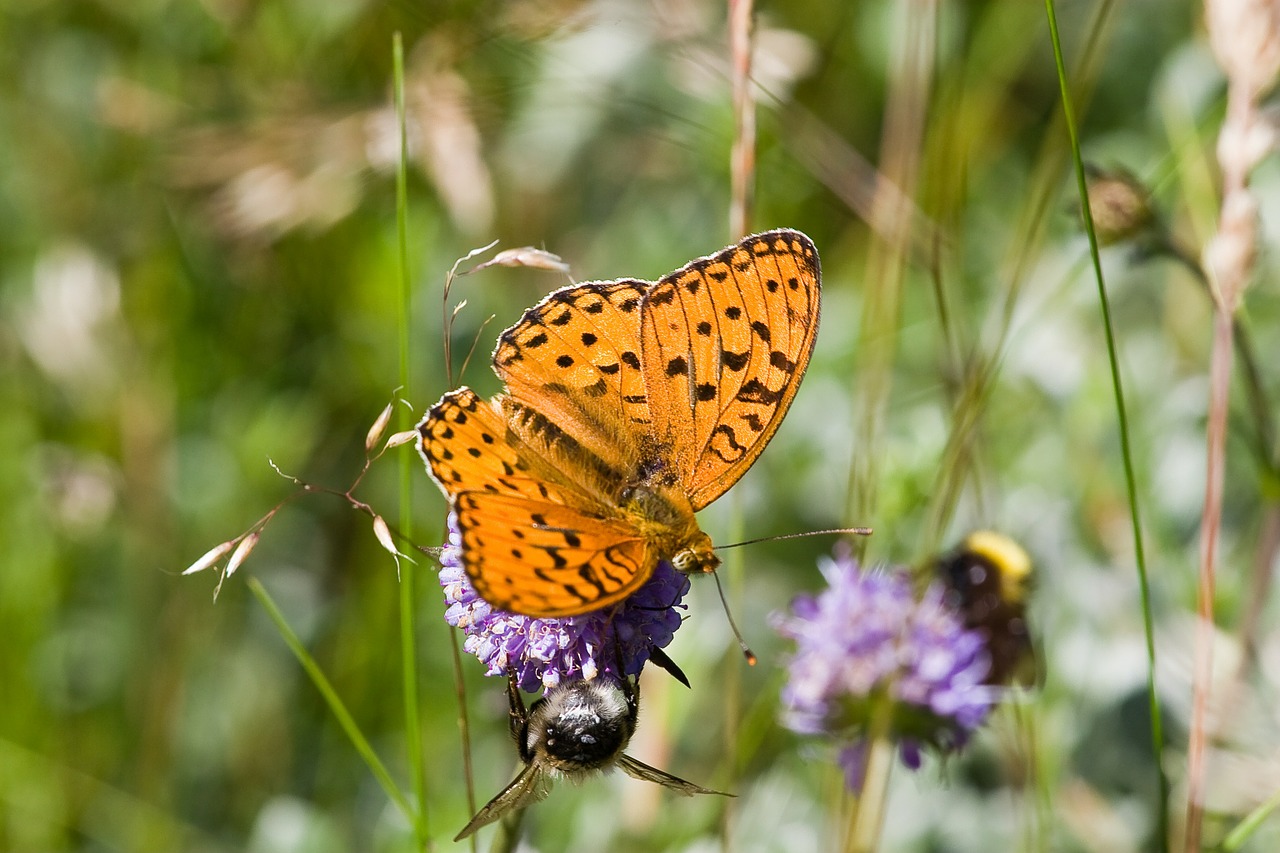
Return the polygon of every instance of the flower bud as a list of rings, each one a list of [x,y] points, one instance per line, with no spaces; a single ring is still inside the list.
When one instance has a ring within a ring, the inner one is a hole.
[[[208,551],[200,558],[183,571],[183,575],[193,574],[203,570],[219,562],[236,544],[236,540],[229,540],[218,545]]]
[[[1135,177],[1123,170],[1106,171],[1095,167],[1089,167],[1087,175],[1086,186],[1089,206],[1096,234],[1101,245],[1106,246],[1129,240],[1145,231],[1155,220],[1148,192]]]
[[[501,251],[489,261],[484,262],[469,270],[473,273],[493,266],[526,267],[569,274],[571,268],[558,255],[529,246]]]
[[[249,555],[257,544],[260,536],[259,532],[253,532],[242,539],[229,559],[225,575],[225,577],[230,577],[238,568]]]
[[[366,451],[371,451],[381,438],[386,429],[393,411],[393,404],[389,402],[376,419],[366,435],[365,445]]]
[[[411,442],[419,438],[419,432],[415,429],[395,433],[387,439],[384,450],[389,450]]]

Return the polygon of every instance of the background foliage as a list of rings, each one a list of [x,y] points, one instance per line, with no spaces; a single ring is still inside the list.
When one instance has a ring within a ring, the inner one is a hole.
[[[419,413],[448,387],[441,356],[441,280],[454,259],[487,242],[545,247],[571,262],[575,279],[655,276],[728,243],[729,149],[734,137],[724,7],[715,3],[548,0],[482,3],[242,0],[10,0],[0,14],[0,470],[0,848],[16,850],[409,850],[411,836],[238,576],[211,603],[211,578],[176,575],[207,548],[241,531],[293,490],[266,462],[312,482],[345,488],[362,465],[364,432],[397,387],[396,127],[389,96],[392,32],[402,31],[408,58],[413,374],[404,394]],[[825,298],[817,354],[790,416],[759,464],[703,521],[717,541],[856,523],[874,526],[869,559],[910,563],[982,524],[1019,536],[1039,564],[1033,617],[1045,668],[1043,689],[1001,715],[965,759],[895,778],[884,831],[887,850],[1137,850],[1151,845],[1156,793],[1144,694],[1143,643],[1115,415],[1094,286],[1086,272],[1043,8],[1020,0],[942,2],[913,243],[897,326],[861,328],[874,230],[865,220],[889,97],[885,81],[901,3],[807,0],[758,4],[756,75],[760,102],[756,226],[804,229],[822,252]],[[806,539],[752,547],[739,555],[737,616],[763,663],[744,672],[709,584],[696,583],[690,619],[669,651],[691,676],[693,691],[650,678],[634,755],[694,781],[738,792],[729,810],[619,778],[558,791],[529,818],[537,850],[715,850],[722,830],[738,851],[826,849],[841,784],[825,753],[778,728],[775,707],[784,653],[766,617],[821,580],[814,561],[831,543]],[[1185,267],[1115,247],[1103,254],[1115,311],[1154,589],[1161,693],[1172,729],[1165,761],[1176,789],[1183,772],[1211,304]],[[1059,13],[1078,92],[1086,157],[1139,175],[1180,241],[1196,256],[1216,217],[1214,143],[1223,89],[1193,2],[1133,0],[1124,4],[1062,3]],[[397,777],[405,775],[395,568],[360,514],[319,495],[292,504],[273,521],[246,567],[269,588]],[[1233,410],[1218,600],[1221,717],[1211,765],[1211,839],[1280,786],[1275,615],[1266,584],[1275,556],[1265,543],[1278,495],[1250,449],[1253,425],[1240,405]],[[441,847],[468,818],[448,639],[428,560],[420,560],[420,649],[432,827]],[[463,380],[487,394],[498,388],[485,357],[495,335],[562,278],[501,267],[458,282],[455,348],[481,343]],[[1280,298],[1274,283],[1280,173],[1273,156],[1256,171],[1265,247],[1246,311],[1270,395],[1278,393]],[[480,801],[511,778],[502,687],[465,660]],[[883,442],[862,441],[860,354],[875,336],[897,334]],[[850,517],[850,464],[869,452],[879,464],[871,516]],[[419,541],[437,543],[445,505],[423,473],[413,496]],[[391,519],[399,513],[393,462],[378,463],[359,494]],[[943,454],[960,414],[978,419],[962,465]],[[961,393],[984,358],[999,371],[979,404]],[[943,483],[955,472],[963,484],[949,524],[937,526]],[[1249,849],[1275,850],[1280,833],[1264,826]],[[1255,639],[1256,665],[1244,664],[1242,635]]]

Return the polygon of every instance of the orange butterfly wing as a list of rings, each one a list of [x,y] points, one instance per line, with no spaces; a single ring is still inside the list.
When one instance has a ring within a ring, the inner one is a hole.
[[[591,478],[583,470],[572,476],[550,464],[553,446],[580,462],[592,458],[533,411],[515,409],[500,397],[493,405],[465,387],[445,394],[419,426],[420,449],[435,480],[450,498],[461,536],[462,562],[478,594],[500,609],[542,617],[576,615],[625,599],[647,580],[659,558],[636,529],[618,516],[618,510],[583,487]],[[529,441],[522,438],[517,428],[522,425]]]
[[[698,260],[652,284],[628,279],[571,286],[548,295],[499,338],[493,366],[508,390],[488,404],[466,388],[446,394],[419,426],[421,450],[437,482],[449,496],[462,534],[462,562],[477,591],[495,607],[536,617],[577,615],[622,601],[648,580],[658,559],[669,558],[693,534],[706,541],[691,514],[727,490],[757,458],[784,417],[810,359],[818,322],[821,279],[813,243],[797,231],[781,230],[754,236],[713,256]],[[647,510],[618,505],[632,485],[649,490]]]
[[[660,280],[646,295],[641,307],[641,352],[653,432],[658,441],[672,447],[682,484],[695,510],[710,504],[742,476],[763,450],[785,416],[809,362],[816,336],[820,311],[820,269],[816,249],[806,236],[791,229],[758,234],[713,256],[699,259]]]
[[[463,562],[475,589],[487,601],[501,609],[545,618],[575,615],[608,606],[629,596],[647,580],[657,562],[647,543],[632,526],[618,520],[594,516],[566,505],[532,500],[524,496],[483,492],[466,492],[458,496],[454,506],[461,535]]]
[[[524,313],[519,322],[501,335],[493,356],[494,370],[507,386],[509,396],[526,403],[569,434],[597,458],[615,460],[628,468],[640,451],[638,438],[648,430],[650,417],[639,353],[641,300],[652,283],[632,280],[594,282],[555,291]]]
[[[560,481],[533,452],[513,440],[507,423],[499,410],[466,387],[446,393],[429,412],[418,428],[420,436],[419,448],[434,479],[452,500],[465,491],[479,490],[521,495],[529,499],[562,503],[581,503],[584,499],[559,485]]]

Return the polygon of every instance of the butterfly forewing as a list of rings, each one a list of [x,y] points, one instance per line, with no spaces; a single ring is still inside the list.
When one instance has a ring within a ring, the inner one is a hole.
[[[657,559],[646,540],[628,523],[559,504],[532,500],[522,495],[481,492],[463,492],[453,501],[461,537],[463,563],[478,594],[499,609],[544,617],[569,616],[595,610],[626,598],[647,580]]]
[[[558,503],[582,503],[583,499],[574,488],[565,485],[566,478],[549,467],[544,459],[517,440],[499,410],[466,387],[445,393],[419,426],[420,449],[435,480],[450,497],[469,490],[482,490],[521,495],[533,499]]]
[[[640,301],[651,283],[632,280],[589,283],[556,291],[525,312],[520,321],[501,335],[493,359],[494,369],[507,385],[510,397],[532,405],[599,458],[617,455],[629,458],[638,454],[637,436],[648,429],[650,418],[639,354]]]
[[[711,257],[698,260],[659,281],[646,295],[641,308],[641,354],[655,437],[661,445],[670,446],[685,489],[695,510],[708,505],[737,481],[763,450],[787,411],[809,361],[817,331],[820,294],[820,274],[816,250],[808,238],[796,231],[782,230],[754,236]]]

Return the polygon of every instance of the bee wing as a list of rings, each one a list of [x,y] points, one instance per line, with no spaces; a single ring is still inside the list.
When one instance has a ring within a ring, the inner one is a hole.
[[[454,838],[455,843],[471,835],[481,828],[501,818],[509,812],[523,808],[546,797],[551,791],[551,778],[534,764],[525,767],[507,787],[486,804]]]
[[[617,763],[625,773],[634,778],[659,784],[671,789],[684,796],[691,796],[695,794],[715,794],[723,796],[735,796],[735,795],[704,788],[643,763],[624,754]]]

